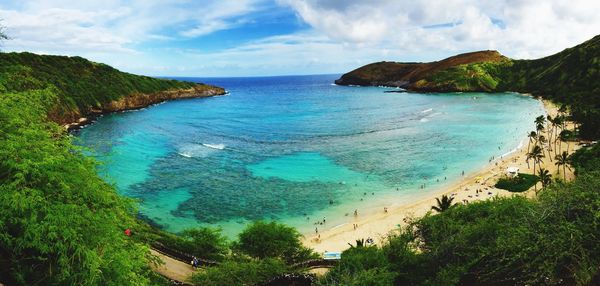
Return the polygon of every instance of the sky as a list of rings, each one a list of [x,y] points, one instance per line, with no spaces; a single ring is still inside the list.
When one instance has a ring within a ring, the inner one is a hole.
[[[600,0],[594,0],[359,0],[100,0],[0,0],[0,24],[11,39],[0,43],[3,52],[20,51],[85,57],[93,61],[106,63],[123,71],[154,76],[180,76],[201,77],[224,76],[250,76],[343,73],[373,61],[428,61],[437,60],[463,52],[492,49],[512,58],[527,59],[543,57],[583,42],[600,33]]]

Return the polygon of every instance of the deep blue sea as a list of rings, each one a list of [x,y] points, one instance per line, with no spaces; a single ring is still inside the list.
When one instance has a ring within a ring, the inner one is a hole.
[[[234,235],[249,221],[262,219],[280,221],[295,226],[305,233],[314,228],[313,222],[327,217],[327,228],[351,220],[346,214],[358,209],[364,214],[388,206],[407,203],[459,180],[462,171],[468,174],[487,164],[491,156],[499,157],[517,147],[533,127],[533,119],[544,112],[540,101],[514,93],[491,94],[477,93],[385,93],[393,88],[336,86],[332,84],[338,75],[243,78],[183,78],[187,80],[208,83],[226,88],[229,94],[219,97],[173,101],[135,111],[105,115],[78,134],[78,143],[93,150],[90,155],[102,162],[100,173],[124,195],[139,199],[141,214],[167,230],[176,232],[186,228],[201,225],[220,226],[227,235]],[[428,186],[424,190],[419,187],[424,183]]]

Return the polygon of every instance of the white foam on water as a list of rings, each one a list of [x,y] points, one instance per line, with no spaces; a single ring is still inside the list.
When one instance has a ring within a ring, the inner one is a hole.
[[[225,144],[209,144],[205,143],[199,144],[187,143],[189,144],[184,144],[179,147],[177,153],[182,156],[188,158],[194,158],[198,157],[203,158],[208,156],[219,150],[225,149]]]
[[[431,108],[427,109],[424,110],[420,112],[424,113],[427,113],[433,111],[433,109]]]
[[[184,152],[178,152],[178,154],[182,156],[187,158],[191,158],[192,156],[191,154]]]
[[[223,144],[214,144],[202,143],[202,147],[203,146],[210,148],[219,150],[223,150],[225,147],[225,145]]]

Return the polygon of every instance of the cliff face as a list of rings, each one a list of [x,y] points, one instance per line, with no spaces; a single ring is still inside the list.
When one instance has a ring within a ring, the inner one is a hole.
[[[66,129],[71,130],[86,124],[90,122],[91,118],[95,117],[99,115],[114,112],[139,109],[155,104],[170,100],[209,97],[223,95],[227,93],[223,88],[201,84],[197,85],[186,89],[178,89],[161,91],[147,94],[141,93],[134,93],[116,100],[101,104],[99,107],[90,107],[82,111],[79,109],[66,109],[61,107],[57,107],[48,114],[49,119],[61,125],[64,125]]]
[[[453,67],[461,65],[485,62],[503,62],[509,60],[496,51],[480,51],[476,52],[462,54],[439,61],[427,63],[409,63],[387,62],[380,62],[367,65],[345,74],[339,79],[335,81],[336,84],[343,85],[376,86],[380,85],[400,87],[410,89],[414,86],[415,83],[441,71]]]
[[[188,89],[169,90],[148,94],[137,93],[103,104],[102,103],[101,112],[111,112],[128,110],[141,108],[168,100],[188,98],[208,97],[225,94],[225,90],[222,88],[206,85],[198,85]]]

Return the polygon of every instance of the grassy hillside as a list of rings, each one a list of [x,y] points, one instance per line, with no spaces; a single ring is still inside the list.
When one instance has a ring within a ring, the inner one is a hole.
[[[340,79],[336,80],[336,84],[347,85],[360,85],[364,86],[373,85],[401,86],[406,86],[431,75],[455,66],[488,62],[488,63],[503,62],[508,59],[495,51],[480,51],[478,52],[466,53],[458,55],[439,61],[427,63],[410,63],[382,62],[370,64],[362,67],[343,75]]]
[[[50,111],[54,121],[72,121],[83,115],[90,113],[94,109],[101,109],[102,105],[134,94],[149,94],[168,90],[187,89],[200,86],[208,88],[215,88],[194,83],[140,76],[122,72],[104,64],[92,62],[80,57],[38,55],[30,53],[0,53],[0,93],[14,92],[43,89],[54,86],[58,101]]]

